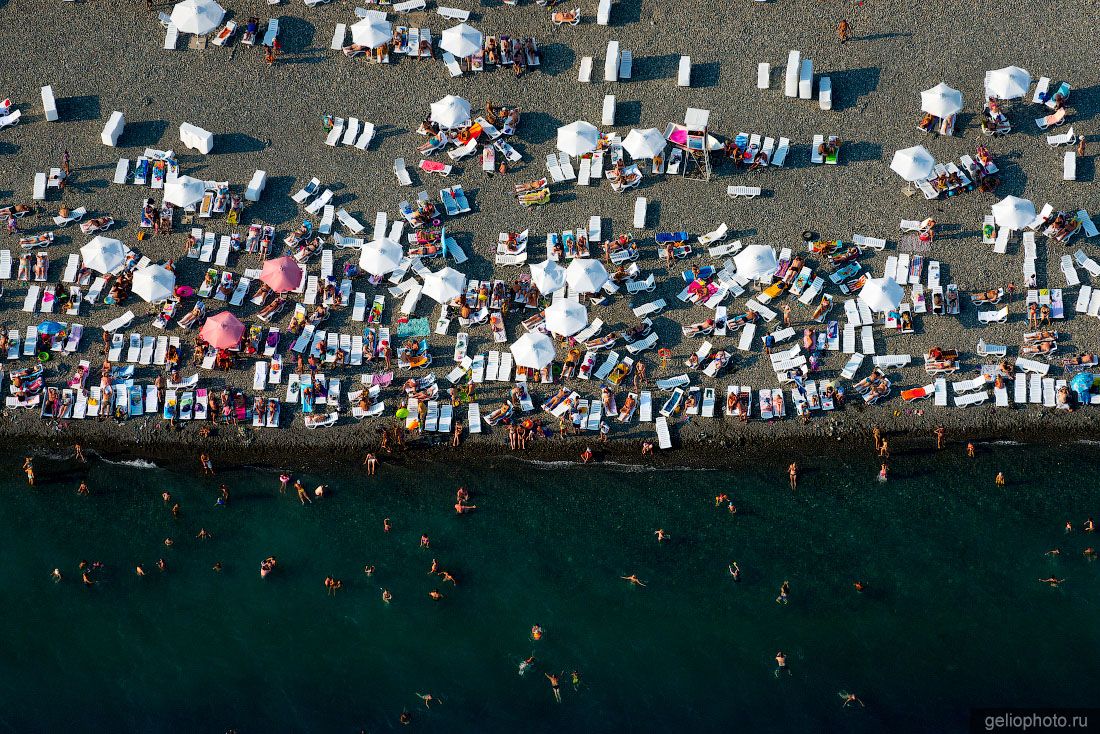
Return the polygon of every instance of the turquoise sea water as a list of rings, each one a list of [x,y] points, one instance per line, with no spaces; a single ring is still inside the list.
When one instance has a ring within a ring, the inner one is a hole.
[[[13,731],[412,731],[961,731],[972,706],[1089,705],[1099,682],[1100,563],[1088,563],[1081,550],[1100,541],[1079,529],[1090,514],[1100,518],[1100,491],[1091,479],[1100,452],[1092,447],[982,446],[978,459],[964,459],[962,449],[894,458],[890,482],[876,482],[877,460],[806,459],[798,493],[789,491],[783,467],[720,471],[649,471],[510,463],[491,468],[420,464],[417,472],[387,468],[370,480],[353,467],[330,476],[304,475],[307,487],[328,481],[334,494],[303,508],[292,494],[279,495],[276,470],[242,469],[204,480],[195,472],[40,457],[38,488],[27,489],[15,461],[1,465],[0,584],[7,604],[0,636],[0,674],[5,682],[0,727]],[[469,486],[478,511],[459,518],[452,509],[455,487]],[[105,563],[94,588],[83,587],[77,565],[81,559]],[[554,703],[544,672],[562,672],[562,704]],[[427,573],[433,557],[459,580],[455,587]],[[280,560],[276,574],[261,581],[257,565],[268,554]],[[867,708],[842,710],[841,690],[858,693]],[[793,675],[776,678],[773,657],[785,650]],[[167,489],[182,506],[177,520],[159,495]],[[713,506],[720,492],[729,493],[740,512]],[[332,599],[322,581],[331,574],[345,585]],[[228,507],[214,506],[222,481],[232,489]],[[774,602],[784,579],[792,585],[790,605]],[[415,693],[430,693],[443,702],[426,710]],[[1036,580],[1051,575],[1068,578],[1057,590]],[[94,495],[80,498],[74,490],[85,476]],[[726,567],[736,559],[744,573],[734,584]],[[520,677],[518,663],[533,654],[536,666]],[[618,577],[635,573],[648,587],[633,587]],[[1009,475],[1008,488],[992,484],[998,469]],[[662,546],[652,534],[659,527],[673,536]],[[546,631],[540,642],[529,639],[533,623]],[[406,708],[414,717],[407,729],[397,719]],[[395,595],[389,606],[380,599],[381,586]],[[418,548],[422,532],[430,536],[431,550]],[[582,676],[578,690],[568,680],[574,669]],[[65,575],[58,585],[49,576],[55,566]]]

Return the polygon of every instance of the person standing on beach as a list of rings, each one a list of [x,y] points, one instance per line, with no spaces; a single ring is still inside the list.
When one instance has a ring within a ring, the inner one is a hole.
[[[71,164],[71,156],[69,150],[64,150],[62,158],[61,167],[65,175],[67,176],[71,173],[72,169]]]
[[[846,44],[850,38],[850,28],[846,19],[841,19],[837,27],[837,33],[840,44]]]
[[[934,434],[936,438],[936,447],[938,450],[942,450],[944,446],[944,438],[946,433],[946,429],[942,426],[938,426],[934,431]]]
[[[790,305],[785,303],[782,307],[783,327],[791,327],[791,309]]]
[[[888,445],[888,441],[883,438],[879,447],[879,457],[888,459],[890,457]]]
[[[877,453],[880,449],[882,439],[880,430],[876,425],[873,429],[873,434],[874,447]]]
[[[788,472],[789,480],[792,491],[797,490],[798,474],[798,464],[793,462],[789,465]]]
[[[82,445],[78,443],[74,445],[75,458],[82,463],[87,463],[87,460],[83,452]]]
[[[212,476],[215,474],[210,457],[204,453],[200,453],[200,463],[202,467],[204,476]]]

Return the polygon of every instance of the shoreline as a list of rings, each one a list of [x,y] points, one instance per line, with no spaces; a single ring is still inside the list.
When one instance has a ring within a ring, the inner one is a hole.
[[[196,463],[199,453],[209,453],[217,468],[238,469],[261,466],[297,470],[359,467],[368,450],[377,454],[382,472],[390,468],[406,468],[422,462],[482,465],[487,471],[511,464],[582,465],[578,455],[587,446],[595,453],[591,465],[620,466],[632,468],[734,470],[763,463],[782,467],[791,460],[813,463],[822,460],[877,460],[871,445],[871,425],[854,427],[850,421],[807,426],[818,430],[792,435],[761,435],[759,431],[722,431],[715,435],[701,434],[680,438],[674,428],[673,448],[641,457],[639,440],[616,439],[600,444],[594,434],[532,441],[526,450],[510,451],[503,443],[489,438],[467,439],[455,450],[444,435],[407,438],[406,448],[387,453],[378,452],[376,431],[340,435],[340,440],[295,441],[277,440],[271,433],[255,432],[247,441],[238,441],[235,427],[221,425],[207,438],[187,429],[171,433],[160,425],[152,426],[142,441],[121,439],[104,423],[97,423],[98,431],[72,431],[73,424],[57,429],[43,424],[44,431],[36,433],[21,431],[11,422],[0,423],[0,446],[12,453],[44,454],[60,458],[70,453],[74,444],[109,461],[147,460],[162,468],[182,468]],[[1013,428],[994,425],[976,426],[965,432],[948,429],[946,451],[963,448],[966,442],[1048,447],[1095,441],[1095,426],[1060,427],[1057,432],[1038,432],[1038,423],[1050,423],[1039,420],[1017,423]],[[892,457],[936,452],[932,427],[923,426],[908,428],[883,428],[883,434],[890,444]],[[296,458],[287,462],[288,452]]]

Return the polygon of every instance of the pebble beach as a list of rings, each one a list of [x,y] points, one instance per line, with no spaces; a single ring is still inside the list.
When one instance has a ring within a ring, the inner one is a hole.
[[[334,202],[368,226],[380,210],[397,220],[399,202],[460,183],[474,211],[443,222],[470,259],[456,267],[470,278],[514,281],[528,269],[493,265],[498,234],[530,230],[530,263],[545,259],[545,233],[583,227],[593,215],[601,217],[604,237],[630,232],[639,245],[641,273],[656,275],[654,294],[612,296],[610,304],[590,309],[611,331],[634,326],[631,305],[661,296],[670,307],[652,320],[659,347],[672,350],[665,370],[653,350],[645,353],[655,412],[664,398],[651,381],[680,373],[700,341],[682,335],[682,326],[709,318],[711,309],[678,301],[681,268],[720,264],[699,247],[670,274],[653,239],[658,231],[703,234],[727,223],[730,241],[794,249],[823,275],[832,269],[804,249],[803,232],[849,243],[855,234],[888,240],[885,251],[865,253],[859,262],[876,278],[897,250],[900,220],[936,219],[936,236],[926,257],[941,262],[943,282],[957,284],[964,304],[960,316],[917,315],[912,335],[875,327],[876,354],[911,354],[913,364],[888,371],[894,394],[866,408],[853,392],[842,410],[771,421],[700,417],[673,420],[675,444],[687,448],[775,441],[790,445],[882,430],[925,434],[939,424],[955,435],[1044,439],[1092,431],[1096,409],[1062,411],[1036,406],[958,408],[901,402],[898,391],[928,383],[921,358],[933,345],[961,352],[961,369],[949,379],[966,379],[999,360],[974,354],[977,340],[1006,345],[1013,360],[1027,326],[1019,235],[1001,255],[982,242],[982,222],[993,204],[1009,194],[1067,211],[1100,212],[1100,194],[1094,184],[1098,95],[1087,24],[1065,21],[1090,16],[1085,2],[1023,6],[1005,14],[991,2],[955,7],[879,2],[832,4],[780,1],[685,7],[636,2],[613,3],[608,27],[595,24],[595,7],[582,7],[580,25],[555,27],[547,9],[530,4],[469,6],[470,23],[485,33],[535,37],[543,63],[518,78],[503,68],[451,78],[439,57],[419,60],[394,54],[385,66],[350,58],[328,46],[336,23],[354,24],[353,3],[226,6],[231,20],[279,18],[281,55],[269,66],[257,46],[189,48],[186,35],[169,51],[157,15],[171,6],[26,2],[1,32],[15,55],[0,73],[0,92],[23,112],[20,124],[0,131],[0,205],[30,203],[34,172],[50,170],[69,150],[75,170],[62,196],[53,188],[34,219],[20,222],[21,235],[55,230],[49,281],[57,284],[67,256],[89,240],[75,225],[57,229],[50,218],[64,205],[116,220],[109,233],[157,263],[176,258],[177,283],[198,287],[208,264],[180,256],[189,226],[138,241],[140,202],[158,191],[111,183],[119,157],[137,158],[147,148],[175,150],[181,174],[230,183],[238,194],[258,168],[267,171],[269,181],[259,201],[247,203],[237,228],[218,218],[197,223],[220,234],[245,233],[250,223],[274,224],[278,241],[309,216],[289,197],[315,176],[334,193]],[[514,200],[513,186],[546,176],[545,155],[555,151],[556,128],[578,119],[598,123],[606,94],[616,95],[615,133],[682,122],[688,106],[710,110],[710,133],[723,140],[743,131],[792,141],[785,166],[748,172],[716,158],[710,182],[646,174],[638,188],[615,194],[604,179],[595,185],[553,184],[550,204],[526,210]],[[353,420],[346,398],[335,426],[306,432],[297,409],[284,404],[280,429],[224,429],[202,439],[191,426],[169,433],[157,414],[124,421],[44,421],[35,410],[7,409],[0,432],[8,440],[84,441],[93,446],[200,446],[228,456],[248,445],[264,453],[354,451],[375,445],[383,419]],[[504,175],[485,176],[475,157],[457,162],[448,179],[417,170],[418,126],[435,100],[458,94],[482,110],[487,100],[523,111],[512,144],[524,157]],[[1005,137],[983,137],[978,123],[985,70],[1011,65],[1072,86],[1066,127],[1041,132],[1032,120],[1046,111],[1026,97],[1006,105],[1014,131]],[[888,168],[893,152],[920,143],[942,162],[973,154],[985,142],[1002,173],[995,192],[970,191],[935,201],[904,194],[905,182]],[[1097,350],[1100,321],[1072,309],[1078,289],[1067,287],[1058,260],[1080,248],[1094,258],[1096,241],[1081,233],[1067,247],[1038,235],[1037,287],[1065,289],[1066,319],[1058,322],[1060,356]],[[159,308],[133,297],[123,306],[86,305],[78,319],[87,329],[79,351],[46,364],[46,385],[61,385],[80,359],[101,360],[97,327],[132,309],[137,319],[125,331],[150,335]],[[715,348],[733,351],[734,362],[715,379],[690,370],[692,384],[725,393],[726,384],[780,387],[758,337],[775,324],[761,325],[752,350],[738,351],[736,334],[711,339]],[[951,138],[919,131],[920,91],[943,81],[962,91],[966,103]],[[832,84],[832,109],[783,95],[783,67],[790,49],[799,49]],[[325,145],[324,114],[372,121],[378,130],[368,149]],[[981,326],[967,293],[1002,287],[1016,283],[1006,323]],[[20,311],[28,284],[10,279],[0,302],[2,328],[20,331],[51,316]],[[1071,126],[1088,140],[1074,181],[1062,180],[1062,150],[1048,146],[1046,136]],[[609,39],[634,52],[632,79],[605,83],[599,74]],[[251,362],[229,372],[199,372],[202,386],[252,391]],[[428,339],[441,385],[453,366],[455,327]],[[215,134],[213,152],[204,156],[182,146],[177,129],[185,121]],[[818,134],[841,139],[839,166],[811,165],[811,140]],[[612,445],[654,438],[653,423],[610,421]],[[389,18],[396,25],[429,27],[436,38],[455,23],[429,10]],[[477,389],[483,416],[509,397],[512,381],[486,383]],[[117,148],[102,145],[99,132],[114,109],[124,112],[127,124]],[[469,329],[469,355],[502,348],[483,324]],[[388,416],[405,401],[400,385],[412,373],[398,368],[394,385],[382,390]],[[491,452],[507,444],[507,433],[497,426],[467,439]],[[330,332],[363,333],[346,306],[325,322]],[[810,320],[811,308],[790,297],[794,329],[822,328]],[[51,84],[60,120],[45,121],[38,89]],[[826,351],[821,379],[835,379],[849,355]],[[406,159],[414,185],[400,188],[393,173],[394,158]],[[691,87],[676,86],[679,56],[692,56]],[[241,253],[227,267],[237,273],[263,265],[258,256]],[[649,199],[645,228],[632,227],[635,197]],[[578,64],[585,55],[596,59],[592,83],[578,83]],[[730,199],[728,185],[759,186],[758,199]],[[339,368],[345,391],[372,368]],[[413,315],[435,322],[440,306],[424,298]],[[587,399],[599,398],[599,382],[569,381]],[[769,89],[757,89],[757,64],[772,64]],[[400,301],[387,294],[383,324],[393,324]],[[843,16],[851,26],[851,40],[840,45],[835,26]],[[558,388],[538,384],[530,389],[537,406]],[[258,310],[247,301],[233,312],[247,325]],[[151,384],[157,367],[137,367],[135,383]],[[509,342],[523,333],[520,316],[506,319]],[[359,253],[336,249],[336,270]],[[173,325],[170,331],[188,344],[194,335]],[[726,301],[731,315],[743,308],[743,297]],[[1051,377],[1068,378],[1052,357]],[[286,386],[273,386],[264,397],[281,397]],[[382,290],[355,283],[370,299]],[[0,248],[19,249],[9,234]],[[182,373],[197,371],[187,356]],[[449,442],[441,433],[422,442]],[[844,320],[838,302],[831,318]],[[843,298],[828,281],[825,292]]]

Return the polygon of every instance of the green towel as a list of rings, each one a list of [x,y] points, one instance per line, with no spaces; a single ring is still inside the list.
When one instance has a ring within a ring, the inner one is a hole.
[[[418,319],[411,319],[405,323],[399,324],[397,328],[397,337],[402,338],[427,337],[430,332],[429,323],[427,318],[420,318]]]

